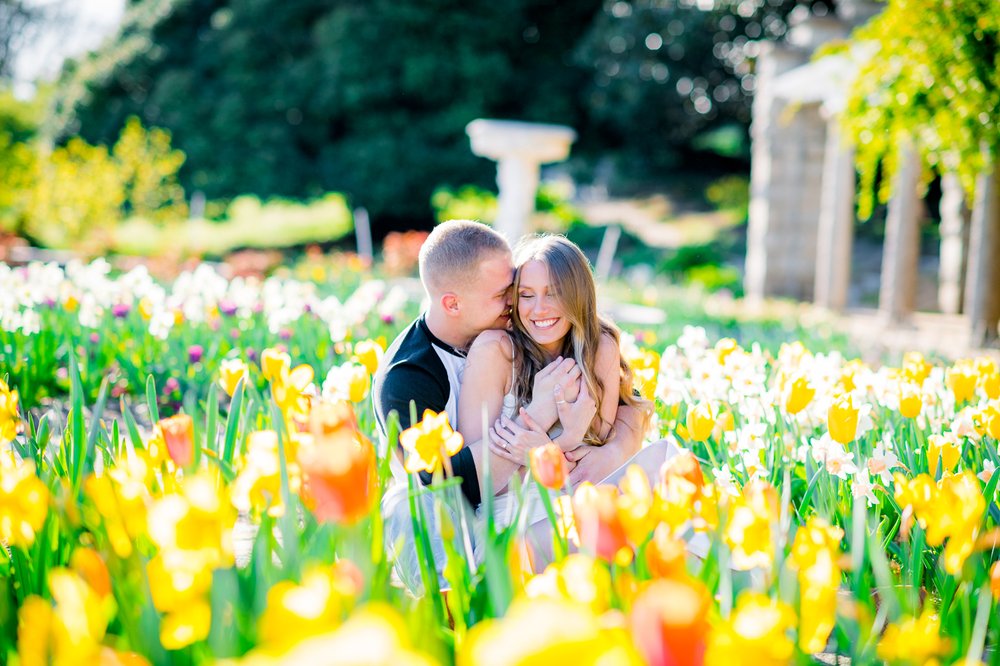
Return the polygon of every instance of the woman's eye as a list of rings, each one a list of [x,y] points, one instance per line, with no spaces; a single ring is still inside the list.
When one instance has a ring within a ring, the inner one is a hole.
[[[529,298],[533,296],[532,294],[520,293],[519,296],[519,298],[525,299],[523,298]]]

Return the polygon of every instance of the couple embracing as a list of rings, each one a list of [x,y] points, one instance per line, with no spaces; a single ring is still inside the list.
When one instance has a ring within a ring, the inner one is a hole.
[[[566,457],[571,482],[616,482],[628,464],[640,464],[653,479],[669,452],[665,441],[642,449],[642,440],[651,405],[633,392],[631,368],[620,357],[618,328],[597,313],[595,284],[588,261],[578,247],[563,236],[536,236],[523,238],[513,253],[506,240],[485,224],[469,221],[448,221],[436,227],[425,242],[419,256],[420,278],[429,299],[428,309],[391,344],[377,372],[373,394],[378,422],[384,436],[387,415],[396,410],[403,428],[410,427],[410,403],[414,401],[418,417],[427,409],[445,413],[466,443],[450,461],[451,472],[461,479],[462,493],[473,509],[478,508],[487,492],[493,494],[497,522],[504,526],[514,513],[510,482],[516,473],[523,478],[529,450],[553,441]],[[407,586],[418,576],[406,482],[391,486],[382,501],[388,543],[402,549],[395,553],[400,574]],[[545,523],[541,502],[532,501],[529,523]],[[390,453],[394,477],[405,479],[399,451]],[[437,533],[430,538],[439,570],[445,561]],[[486,456],[491,469],[491,487],[485,487]],[[492,427],[483,433],[483,408]]]

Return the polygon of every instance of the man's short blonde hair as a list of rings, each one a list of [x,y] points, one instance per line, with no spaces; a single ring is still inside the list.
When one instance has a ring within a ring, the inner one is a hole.
[[[419,270],[421,281],[429,294],[443,293],[454,289],[464,280],[475,279],[481,261],[498,252],[509,254],[511,250],[505,238],[484,223],[468,220],[449,220],[435,227],[423,244],[419,254]]]

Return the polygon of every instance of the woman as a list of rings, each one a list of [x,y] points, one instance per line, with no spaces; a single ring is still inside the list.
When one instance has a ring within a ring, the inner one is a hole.
[[[583,445],[602,445],[611,437],[619,403],[648,408],[648,404],[633,395],[631,369],[620,357],[618,328],[597,313],[595,284],[588,261],[578,247],[564,237],[551,235],[529,238],[516,248],[510,331],[487,330],[476,339],[469,351],[459,399],[458,427],[466,441],[477,441],[487,434],[493,451],[502,444],[525,460],[529,449],[553,441],[565,452]],[[548,430],[548,437],[529,430],[519,439],[498,431],[516,417],[528,422],[536,421]],[[560,404],[573,403],[574,409],[571,422],[559,422]],[[509,502],[497,502],[498,518],[511,507]],[[483,408],[486,412],[486,423],[494,424],[491,433],[483,433]],[[503,488],[497,496],[505,496],[507,488]]]

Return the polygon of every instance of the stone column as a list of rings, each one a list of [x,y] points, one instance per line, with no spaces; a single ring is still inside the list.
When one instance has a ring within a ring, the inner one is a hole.
[[[854,148],[846,144],[841,131],[838,117],[834,116],[828,120],[826,148],[824,159],[816,255],[815,300],[818,305],[835,310],[843,310],[846,306],[850,282],[855,200]]]
[[[789,101],[775,97],[773,90],[776,77],[808,61],[807,53],[772,44],[763,47],[758,61],[757,86],[753,106],[750,200],[744,285],[748,300],[758,300],[767,296],[784,296],[811,300],[815,277],[815,260],[817,217],[825,139],[825,124],[819,116],[818,104],[810,104],[789,115]]]
[[[944,174],[941,181],[942,193],[940,205],[940,251],[938,300],[942,312],[948,314],[959,314],[962,310],[968,260],[969,226],[970,211],[965,204],[965,194],[956,173]]]
[[[475,154],[497,161],[497,179],[499,190],[497,219],[494,227],[513,244],[528,230],[528,221],[535,208],[535,199],[539,181],[540,165],[565,160],[577,135],[571,128],[562,126],[499,120],[477,119],[467,125],[466,130]]]
[[[913,312],[915,306],[919,253],[919,227],[922,203],[917,191],[921,166],[919,158],[913,144],[901,147],[898,167],[888,208],[882,262],[879,309],[883,317],[892,322],[900,322]]]
[[[995,342],[998,338],[998,322],[1000,318],[1000,166],[994,165],[992,172],[983,174],[977,179],[975,197],[970,226],[968,272],[965,304],[970,326],[970,344],[982,346]]]

